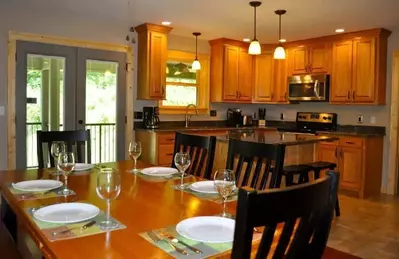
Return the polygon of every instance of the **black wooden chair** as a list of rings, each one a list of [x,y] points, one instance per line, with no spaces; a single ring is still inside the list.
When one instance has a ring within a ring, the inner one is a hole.
[[[247,186],[260,190],[267,188],[267,183],[269,182],[269,188],[274,188],[272,181],[272,174],[277,173],[280,168],[275,168],[274,162],[276,158],[277,150],[277,146],[275,145],[253,142],[242,141],[234,139],[230,139],[229,141],[227,162],[225,167],[228,169],[234,170],[237,184],[238,187]]]
[[[90,130],[79,130],[77,131],[37,131],[37,152],[38,158],[39,168],[45,168],[45,162],[44,157],[45,155],[49,157],[50,165],[51,167],[55,167],[54,159],[51,155],[51,148],[52,142],[59,141],[65,142],[66,146],[68,152],[75,152],[75,161],[78,163],[91,163],[91,147]],[[48,154],[44,154],[43,144],[47,142]],[[86,149],[86,154],[84,154],[84,146]]]
[[[215,153],[216,137],[212,136],[208,136],[192,135],[176,132],[175,137],[174,154],[172,160],[172,167],[176,168],[174,161],[174,157],[176,153],[181,152],[189,152],[191,159],[191,163],[189,167],[186,171],[186,173],[207,179],[211,178]]]
[[[269,258],[316,259],[321,259],[327,242],[333,216],[334,208],[336,201],[339,176],[335,171],[328,171],[326,177],[317,180],[313,182],[286,188],[261,191],[257,191],[251,188],[246,187],[239,190],[236,221],[232,254],[232,259],[243,259],[250,258],[252,246],[253,230],[257,227],[265,226],[257,252],[256,258]],[[275,234],[281,228],[280,237],[275,241],[276,246],[272,246]]]

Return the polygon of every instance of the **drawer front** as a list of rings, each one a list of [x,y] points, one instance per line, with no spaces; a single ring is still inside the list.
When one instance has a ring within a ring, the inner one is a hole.
[[[167,133],[157,134],[158,136],[158,144],[162,145],[165,144],[174,144],[175,138],[175,134],[174,132],[172,133]]]
[[[363,140],[362,138],[350,137],[341,137],[340,140],[340,144],[341,146],[354,147],[362,147],[363,145]]]
[[[169,164],[169,167],[171,163],[173,158],[174,144],[164,144],[158,146],[158,164],[160,165]]]

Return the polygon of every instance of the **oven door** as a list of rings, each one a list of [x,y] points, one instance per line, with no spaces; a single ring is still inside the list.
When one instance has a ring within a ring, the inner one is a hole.
[[[327,75],[319,75],[315,76],[307,75],[305,76],[294,76],[288,78],[288,93],[289,93],[288,97],[289,101],[328,101],[329,97],[328,77]]]

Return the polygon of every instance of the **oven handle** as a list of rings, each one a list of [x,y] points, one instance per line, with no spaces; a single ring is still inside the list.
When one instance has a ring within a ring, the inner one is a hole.
[[[317,99],[320,99],[319,94],[319,83],[318,85],[319,81],[317,80],[315,80],[314,87],[314,92]]]

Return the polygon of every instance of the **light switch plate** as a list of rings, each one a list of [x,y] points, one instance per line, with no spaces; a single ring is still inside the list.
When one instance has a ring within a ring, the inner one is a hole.
[[[4,106],[0,106],[0,116],[4,116],[5,114],[5,107]]]

